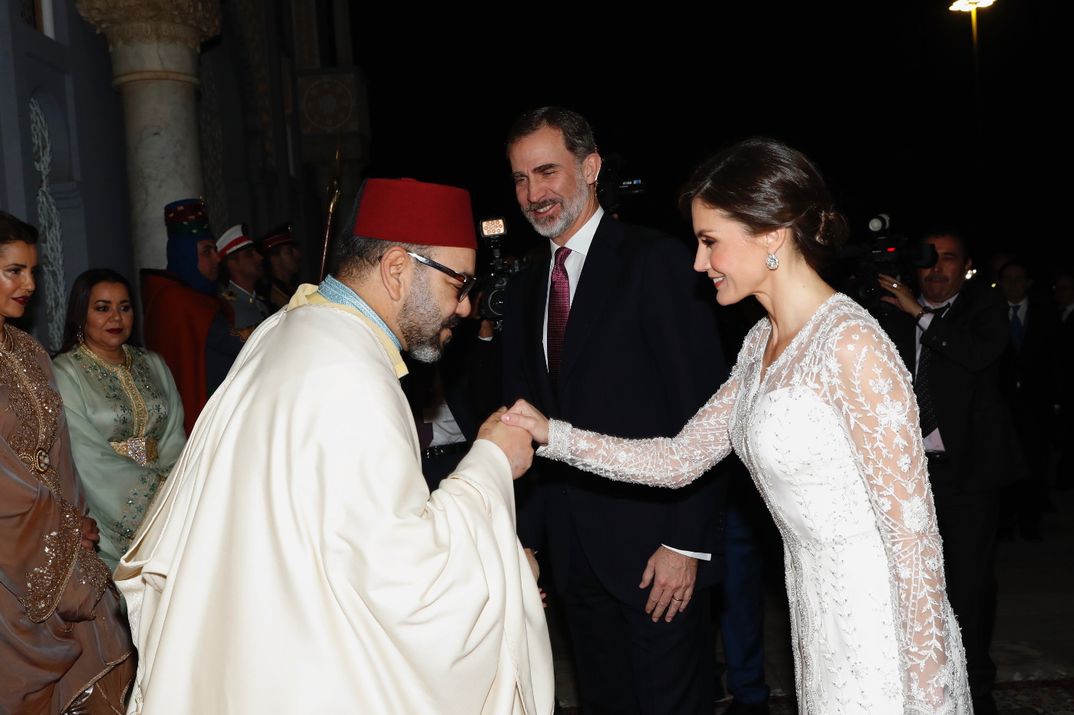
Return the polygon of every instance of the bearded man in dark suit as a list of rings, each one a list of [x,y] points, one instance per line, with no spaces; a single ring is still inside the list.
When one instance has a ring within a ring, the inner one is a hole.
[[[549,107],[524,114],[509,132],[507,146],[518,201],[528,221],[549,242],[547,254],[510,284],[503,333],[505,401],[525,398],[551,417],[565,419],[579,427],[627,437],[673,436],[726,378],[712,297],[699,292],[703,286],[686,245],[658,232],[625,224],[602,212],[595,189],[602,164],[588,122],[571,110]],[[691,489],[672,491],[617,483],[543,460],[526,492],[519,494],[519,533],[527,549],[545,549],[555,588],[562,596],[572,643],[582,709],[588,713],[712,713],[711,632],[705,627],[707,590],[720,575],[724,480],[703,476]]]
[[[1000,364],[1008,339],[1007,311],[997,292],[966,277],[973,265],[962,237],[946,232],[925,238],[936,250],[938,258],[933,267],[917,271],[920,296],[914,296],[906,285],[893,277],[880,275],[880,286],[890,294],[884,299],[901,310],[882,322],[914,378],[930,478],[943,545],[948,596],[961,628],[975,713],[995,713],[991,690],[995,680],[995,667],[989,655],[995,586],[993,572],[998,521],[1000,487],[1015,480],[1018,462],[1011,421],[1000,389]]]

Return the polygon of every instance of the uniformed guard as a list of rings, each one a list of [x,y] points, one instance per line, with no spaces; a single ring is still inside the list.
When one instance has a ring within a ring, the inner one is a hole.
[[[260,241],[260,251],[264,257],[266,276],[263,295],[268,296],[269,303],[277,309],[284,307],[290,300],[298,285],[298,278],[301,267],[301,250],[290,223],[285,223],[268,232]]]
[[[221,297],[231,309],[233,316],[233,327],[243,338],[266,317],[271,313],[269,306],[256,292],[256,284],[263,275],[262,258],[253,241],[248,237],[249,233],[245,225],[239,224],[228,229],[217,241],[217,250],[225,268],[228,281],[227,286],[221,290]]]

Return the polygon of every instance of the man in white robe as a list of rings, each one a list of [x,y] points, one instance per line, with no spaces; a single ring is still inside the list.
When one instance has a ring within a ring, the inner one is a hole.
[[[126,600],[140,664],[128,712],[152,715],[203,713],[549,714],[553,709],[552,658],[539,590],[516,537],[512,481],[527,469],[532,455],[529,435],[490,417],[456,471],[430,494],[421,473],[418,436],[398,379],[406,373],[400,349],[421,360],[435,360],[458,317],[468,312],[476,245],[469,196],[464,190],[412,181],[370,179],[364,187],[352,234],[337,244],[337,269],[319,286],[303,285],[287,307],[261,324],[202,413],[184,452],[115,575]]]

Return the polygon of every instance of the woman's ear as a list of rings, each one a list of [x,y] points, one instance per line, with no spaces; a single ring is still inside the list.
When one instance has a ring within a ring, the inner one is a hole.
[[[763,235],[763,242],[768,253],[771,254],[778,254],[783,247],[790,239],[790,235],[791,229],[787,227],[783,227],[770,231]]]

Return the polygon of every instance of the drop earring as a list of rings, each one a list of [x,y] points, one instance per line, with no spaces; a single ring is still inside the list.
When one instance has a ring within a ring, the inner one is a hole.
[[[769,270],[774,271],[779,268],[779,260],[777,256],[770,252],[767,256],[765,263],[766,266]]]

